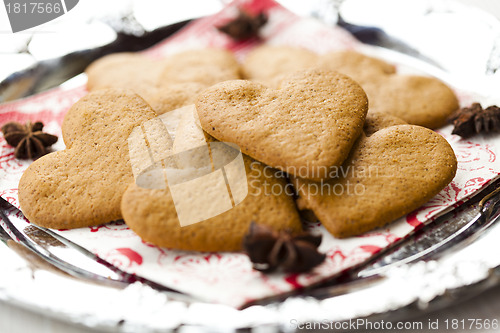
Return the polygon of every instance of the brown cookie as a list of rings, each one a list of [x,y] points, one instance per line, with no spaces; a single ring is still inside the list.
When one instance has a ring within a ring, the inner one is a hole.
[[[391,75],[396,74],[396,70],[395,66],[380,59],[374,58],[352,50],[331,52],[318,57],[317,66],[322,68],[339,71],[357,81],[362,85],[371,82],[387,75]]]
[[[407,75],[391,75],[380,79],[379,81],[362,85],[368,96],[370,103],[370,110],[382,112],[390,114],[400,118],[410,124],[421,125],[432,129],[441,127],[446,124],[447,119],[459,106],[457,98],[451,89],[442,82],[437,79],[430,77]]]
[[[160,80],[160,85],[169,85],[179,83],[194,82],[203,84],[207,86],[220,82],[228,80],[240,79],[240,66],[233,54],[229,51],[221,49],[201,49],[199,50],[191,50],[171,55],[165,59],[163,69]]]
[[[433,128],[437,128],[444,125],[448,116],[458,108],[458,101],[452,90],[437,78],[413,75],[402,75],[397,73],[395,66],[384,61],[352,50],[338,51],[320,55],[298,48],[282,46],[262,46],[254,49],[249,55],[242,65],[246,78],[262,81],[272,86],[276,77],[308,68],[318,68],[337,71],[349,76],[359,83],[367,94],[370,104],[370,110],[387,113],[400,118],[408,123]]]
[[[437,128],[443,126],[450,114],[458,108],[458,101],[453,91],[446,85],[436,78],[423,76],[397,74],[393,66],[381,60],[352,51],[341,51],[322,55],[318,62],[318,67],[338,71],[351,77],[361,84],[367,95],[370,103],[370,110],[387,113],[400,118],[410,124],[419,125],[431,128]]]
[[[276,171],[243,155],[238,149],[217,141],[212,137],[203,132],[198,122],[196,109],[191,105],[167,113],[145,122],[133,130],[128,140],[131,155],[130,159],[135,181],[128,189],[122,200],[122,213],[127,224],[143,239],[156,245],[186,250],[213,251],[241,250],[242,239],[252,221],[268,225],[277,230],[299,231],[301,226],[293,200],[287,193],[293,192],[283,175],[275,176]]]
[[[155,87],[146,92],[143,92],[142,97],[148,102],[158,115],[160,115],[187,105],[194,104],[198,96],[206,87],[206,85],[198,82],[187,82],[185,83],[180,83]]]
[[[317,180],[327,178],[330,168],[341,165],[346,158],[354,142],[361,133],[368,106],[365,94],[361,87],[348,77],[335,72],[315,70],[294,73],[282,81],[278,89],[272,89],[258,83],[240,80],[223,82],[209,88],[199,95],[196,105],[202,127],[205,131],[219,140],[233,143],[239,146],[244,153],[268,165],[305,178]]]
[[[262,45],[249,52],[242,64],[243,78],[266,82],[271,80],[277,76],[307,69],[315,66],[318,57],[316,53],[302,48],[283,46]]]
[[[91,64],[86,70],[88,78],[87,87],[90,91],[107,88],[123,88],[133,90],[148,102],[159,115],[180,107],[193,103],[200,91],[210,85],[221,81],[240,78],[239,65],[234,56],[228,51],[220,49],[201,49],[186,51],[169,56],[161,60],[155,60],[141,54],[127,53],[118,53],[109,55],[99,59]]]
[[[457,165],[455,154],[446,140],[431,130],[419,126],[407,125],[396,125],[379,130],[369,137],[361,137],[355,146],[349,158],[337,172],[338,177],[322,183],[317,183],[296,177],[292,180],[301,198],[302,208],[311,209],[328,231],[338,238],[354,236],[384,225],[418,208],[442,190],[454,177]]]
[[[370,136],[376,132],[384,128],[397,125],[408,124],[404,120],[386,113],[383,113],[370,110],[366,116],[365,123],[363,129],[365,135]]]
[[[364,135],[367,137],[384,128],[390,127],[391,126],[407,124],[407,123],[400,119],[396,117],[389,114],[371,111],[369,111],[366,117],[365,122],[363,129]],[[313,211],[307,208],[307,203],[302,197],[297,197],[296,202],[301,217],[307,221],[313,222],[318,220]]]
[[[242,240],[252,222],[266,225],[277,231],[282,230],[289,230],[293,232],[301,231],[301,223],[292,198],[285,193],[287,184],[284,178],[278,178],[274,176],[275,171],[265,171],[265,166],[244,155],[244,163],[247,175],[248,193],[242,201],[230,209],[218,215],[193,224],[182,226],[175,207],[170,186],[163,189],[147,189],[134,183],[129,186],[122,199],[122,211],[126,224],[144,240],[158,246],[185,250],[208,251],[237,251],[242,249]],[[189,208],[196,209],[196,203],[191,198]],[[203,194],[207,196],[214,195],[213,191],[208,190]]]
[[[154,87],[172,86],[177,84],[194,83],[208,86],[218,82],[240,78],[240,69],[239,64],[231,52],[221,49],[201,49],[181,52],[166,57],[160,60],[152,59],[142,54],[128,53],[117,53],[105,56],[93,62],[85,71],[88,77],[87,86],[89,91],[106,88],[123,88],[130,89],[143,96],[150,96],[155,94]]]
[[[86,68],[85,72],[88,78],[87,85],[87,89],[91,91],[99,89],[113,88],[130,89],[139,94],[157,85],[163,69],[163,63],[159,60],[155,60],[141,54],[131,53],[115,53],[103,57],[95,61]]]
[[[75,228],[102,224],[121,218],[120,205],[122,194],[134,178],[129,160],[128,137],[135,127],[149,119],[156,117],[156,114],[142,98],[130,91],[115,89],[105,89],[89,93],[72,106],[65,118],[62,127],[66,149],[46,155],[32,163],[22,176],[19,186],[19,198],[22,211],[31,222],[44,227],[60,229]]]

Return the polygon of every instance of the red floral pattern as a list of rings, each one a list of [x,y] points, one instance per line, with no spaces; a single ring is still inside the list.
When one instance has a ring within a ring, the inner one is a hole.
[[[102,258],[110,263],[119,268],[124,269],[130,268],[134,266],[138,266],[142,265],[143,261],[142,257],[139,253],[135,251],[130,248],[117,248],[105,254]]]

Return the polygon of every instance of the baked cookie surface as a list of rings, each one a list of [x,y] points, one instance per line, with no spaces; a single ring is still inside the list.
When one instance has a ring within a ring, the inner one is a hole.
[[[32,163],[23,174],[19,186],[19,201],[24,215],[33,223],[47,228],[68,229],[102,224],[121,218],[120,206],[121,196],[130,183],[134,180],[130,163],[127,139],[134,127],[157,115],[142,98],[130,91],[115,89],[104,89],[89,93],[73,105],[63,121],[63,136],[67,149],[46,155]]]
[[[160,76],[160,85],[166,85],[178,83],[194,82],[203,84],[207,86],[220,82],[228,80],[233,80],[241,78],[239,63],[231,52],[223,49],[208,49],[191,50],[178,53],[166,57],[164,61],[164,66]]]
[[[318,67],[338,71],[351,77],[361,85],[367,94],[370,104],[370,110],[387,113],[400,118],[410,124],[418,125],[430,128],[437,128],[443,126],[450,114],[459,107],[457,98],[452,90],[445,84],[436,78],[417,75],[404,75],[397,73],[394,66],[382,60],[352,51],[338,51],[323,55],[319,58]]]
[[[255,48],[247,55],[242,64],[243,78],[266,82],[280,75],[308,69],[314,67],[317,61],[317,54],[309,50],[295,47],[263,45]]]
[[[361,133],[368,106],[366,95],[359,85],[348,77],[335,72],[316,70],[296,72],[284,79],[276,90],[258,83],[242,80],[228,81],[212,86],[199,95],[196,105],[202,127],[205,131],[219,140],[233,143],[239,146],[244,153],[272,167],[310,179],[327,179],[330,167],[339,166],[346,159],[353,144]]]
[[[87,86],[89,91],[109,88],[130,89],[146,100],[159,115],[183,106],[194,103],[197,96],[203,89],[215,83],[227,80],[240,79],[240,66],[233,54],[227,50],[219,49],[193,49],[170,55],[162,59],[153,59],[142,54],[130,53],[117,53],[105,56],[93,62],[85,71],[88,77]]]
[[[153,88],[146,92],[144,92],[142,97],[148,102],[158,115],[164,114],[168,112],[190,104],[194,104],[198,96],[206,87],[206,85],[198,82],[187,82],[183,83],[178,83],[170,85],[165,85]]]
[[[88,66],[85,71],[88,79],[87,84],[87,89],[91,91],[99,89],[114,88],[128,89],[140,94],[142,92],[158,84],[163,66],[162,62],[140,54],[132,53],[115,53],[103,57],[95,61]]]
[[[445,84],[436,78],[417,75],[403,75],[398,73],[395,66],[383,60],[351,50],[336,51],[320,55],[297,47],[281,46],[260,46],[249,53],[242,66],[245,76],[250,79],[260,81],[270,85],[274,85],[274,80],[285,74],[307,69],[316,68],[337,71],[350,77],[359,83],[366,92],[370,105],[370,110],[387,113],[400,118],[408,123],[435,129],[444,125],[449,115],[459,107],[457,98],[452,90]]]
[[[446,124],[447,118],[455,111],[459,108],[458,101],[454,93],[449,87],[439,80],[431,77],[418,76],[412,75],[392,75],[381,78],[375,82],[362,85],[367,94],[370,101],[370,110],[387,113],[400,118],[408,123],[422,126],[433,129],[438,128]]]
[[[238,251],[242,249],[242,240],[252,222],[266,225],[277,231],[282,230],[288,230],[292,232],[300,232],[302,226],[293,199],[285,193],[286,179],[275,177],[274,172],[264,171],[265,166],[244,155],[244,162],[246,170],[248,183],[248,193],[244,200],[229,210],[219,215],[191,225],[181,226],[169,186],[164,189],[147,189],[134,183],[129,186],[123,197],[121,206],[124,219],[128,226],[144,240],[158,246],[185,250],[206,251]],[[276,192],[277,187],[280,191]]]
[[[343,166],[338,178],[318,183],[294,177],[293,182],[300,196],[302,208],[311,209],[327,230],[335,236],[342,238],[358,235],[391,222],[421,206],[444,188],[454,177],[457,165],[455,154],[446,140],[431,130],[419,126],[409,125],[398,125],[381,129],[369,137],[361,137],[356,144],[349,158]]]
[[[367,115],[365,121],[364,128],[363,126],[363,131],[366,136],[370,136],[376,132],[384,128],[392,126],[399,125],[407,124],[405,121],[395,116],[386,113],[378,112],[370,110]]]

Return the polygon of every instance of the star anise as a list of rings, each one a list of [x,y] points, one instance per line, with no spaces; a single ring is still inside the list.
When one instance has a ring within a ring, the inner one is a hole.
[[[500,108],[497,106],[490,106],[485,109],[478,103],[473,103],[470,107],[462,108],[458,110],[449,118],[449,122],[453,124],[454,128],[452,134],[456,134],[465,138],[469,137],[475,134],[481,133],[500,132]]]
[[[267,23],[267,15],[262,12],[256,15],[252,15],[240,9],[238,16],[234,19],[223,25],[216,28],[220,31],[228,35],[232,38],[238,41],[248,39],[252,37],[258,37],[259,31],[262,26]]]
[[[323,262],[325,258],[325,254],[319,253],[317,249],[321,242],[322,235],[313,235],[308,233],[304,233],[297,235],[293,235],[288,232],[277,232],[266,226],[257,224],[253,222],[243,240],[243,246],[250,259],[254,264],[254,269],[266,272],[270,272],[279,269],[285,272],[295,273],[308,271],[315,267]]]
[[[3,125],[1,129],[5,139],[9,145],[15,147],[14,156],[19,159],[35,159],[44,155],[48,152],[46,148],[51,146],[58,140],[57,136],[42,132],[43,126],[44,126],[42,122],[34,122],[28,121],[25,125],[15,122],[10,122]]]

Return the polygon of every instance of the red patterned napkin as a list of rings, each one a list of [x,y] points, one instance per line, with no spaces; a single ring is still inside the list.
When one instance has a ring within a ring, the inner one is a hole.
[[[416,228],[464,201],[487,183],[498,176],[500,168],[496,156],[495,149],[500,143],[500,139],[487,139],[479,138],[466,141],[450,134],[452,128],[446,127],[439,131],[451,144],[458,158],[458,172],[453,182],[424,206],[384,228],[356,237],[341,240],[333,238],[320,224],[308,224],[308,228],[323,234],[323,241],[319,250],[327,254],[326,262],[307,274],[265,274],[252,270],[251,264],[246,255],[239,253],[204,253],[179,251],[156,247],[144,242],[123,223],[111,223],[103,226],[64,231],[59,231],[63,236],[86,248],[122,269],[211,302],[221,303],[238,307],[255,300],[312,285],[333,277],[339,273],[363,262],[388,245],[406,236]],[[261,33],[266,43],[302,46],[321,53],[337,49],[359,49],[361,45],[344,30],[338,27],[328,27],[313,19],[298,17],[271,0],[240,1],[248,11],[256,13],[264,9],[269,15],[269,21]],[[195,21],[180,32],[144,53],[155,57],[160,57],[187,49],[209,47],[222,47],[232,50],[240,59],[259,42],[255,40],[238,44],[213,28],[226,22],[236,15],[237,3],[232,3],[218,14]],[[71,89],[60,88],[19,101],[0,105],[0,124],[9,121],[43,120],[47,131],[60,136],[60,126],[65,113],[71,105],[86,93],[85,86]],[[19,178],[29,163],[15,160],[12,149],[0,135],[0,195],[18,207],[17,190]],[[458,94],[463,105],[470,103],[469,98],[464,94]],[[58,142],[54,149],[64,149],[63,142]]]

